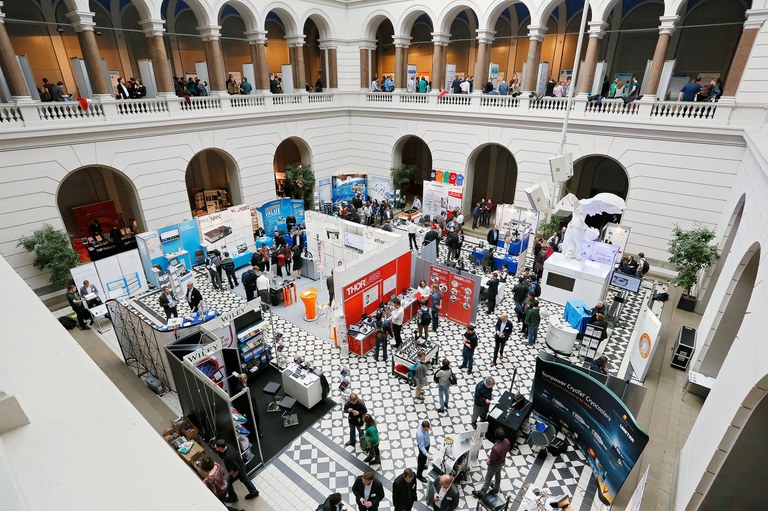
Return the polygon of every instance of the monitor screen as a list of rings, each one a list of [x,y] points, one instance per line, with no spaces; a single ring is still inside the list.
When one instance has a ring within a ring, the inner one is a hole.
[[[635,276],[626,274],[614,270],[611,280],[611,285],[635,293],[639,292],[642,281],[642,279]]]
[[[568,291],[573,291],[574,289],[576,280],[574,278],[559,274],[555,273],[549,272],[547,276],[546,285],[554,287]]]
[[[257,324],[262,321],[262,316],[260,311],[251,310],[233,320],[233,324],[236,332],[239,333]]]
[[[358,235],[353,233],[345,232],[344,235],[344,245],[349,248],[356,250],[361,253],[363,252],[363,236]]]
[[[166,231],[159,233],[161,243],[164,243],[178,239],[179,239],[180,235],[178,229],[170,229]]]

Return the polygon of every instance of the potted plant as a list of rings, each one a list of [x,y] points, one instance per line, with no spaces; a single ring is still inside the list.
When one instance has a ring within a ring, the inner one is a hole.
[[[17,245],[30,252],[34,250],[36,255],[33,265],[40,270],[51,270],[49,281],[57,286],[65,287],[72,281],[70,269],[79,265],[79,259],[77,254],[73,249],[68,235],[62,231],[56,229],[47,223],[40,228],[36,229],[31,236],[21,238]]]
[[[691,312],[695,309],[696,299],[692,294],[693,289],[697,282],[699,272],[713,263],[718,258],[717,247],[711,244],[715,236],[714,230],[699,225],[690,230],[683,230],[676,224],[673,229],[673,239],[669,241],[669,261],[678,267],[678,276],[670,281],[673,285],[682,287],[684,291],[678,304],[678,308]]]
[[[554,232],[559,232],[562,226],[564,218],[557,215],[552,214],[547,221],[541,222],[538,226],[538,231],[540,236],[544,238],[545,242]]]
[[[306,209],[312,209],[314,196],[315,177],[314,173],[310,166],[291,164],[285,166],[285,192],[287,196],[295,199],[304,201]]]
[[[402,163],[399,167],[391,169],[391,177],[394,190],[400,190],[402,195],[404,187],[412,183],[413,183],[418,169],[415,165]]]

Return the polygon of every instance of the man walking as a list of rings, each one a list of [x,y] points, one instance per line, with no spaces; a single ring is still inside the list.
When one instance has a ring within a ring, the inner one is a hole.
[[[253,300],[255,298],[257,287],[257,275],[253,269],[247,269],[241,276],[241,278],[246,296],[246,300],[249,301]]]
[[[443,297],[442,293],[439,289],[438,284],[432,284],[431,303],[432,329],[433,332],[437,332],[438,328],[439,314],[440,314]]]
[[[427,374],[427,369],[425,363],[425,353],[423,350],[419,350],[417,357],[418,357],[414,370],[414,378],[416,385],[414,399],[417,399],[423,402],[423,389],[428,385]]]
[[[430,431],[431,427],[428,420],[423,420],[415,433],[418,453],[416,474],[418,479],[426,484],[426,480],[423,475],[423,472],[428,462],[431,462],[433,458],[430,454],[429,449],[431,444],[430,439]]]
[[[489,377],[477,384],[475,388],[473,401],[474,402],[471,420],[471,425],[475,430],[477,426],[477,419],[479,418],[483,421],[487,421],[487,416],[492,399],[493,389],[496,381],[491,377]]]
[[[356,435],[362,437],[363,431],[363,417],[368,413],[366,405],[363,402],[354,392],[350,396],[349,400],[344,406],[344,412],[347,416],[350,433],[349,441],[345,443],[345,446],[350,446],[354,447],[357,441]]]
[[[367,471],[362,475],[357,477],[352,487],[352,491],[355,497],[359,511],[377,511],[380,503],[384,497],[384,491],[382,483],[374,478],[374,471]]]
[[[529,346],[533,346],[535,344],[537,337],[537,333],[540,322],[539,301],[534,299],[531,307],[526,314],[525,323],[528,328],[527,332],[528,336],[528,342]]]
[[[259,492],[247,475],[247,470],[243,461],[238,451],[231,445],[222,439],[217,439],[214,445],[214,450],[218,452],[220,457],[224,461],[225,467],[229,473],[226,503],[237,502],[238,497],[234,489],[233,484],[237,479],[245,485],[249,492],[245,499],[249,500],[259,496]]]
[[[464,343],[462,352],[463,362],[459,369],[468,368],[468,375],[471,375],[473,370],[473,363],[474,353],[478,343],[478,337],[475,331],[475,325],[471,323],[466,327],[464,335]]]
[[[221,262],[221,265],[227,276],[228,281],[230,289],[233,289],[240,284],[239,283],[236,277],[235,270],[235,264],[229,253],[226,250],[223,255],[225,255]],[[234,280],[234,286],[232,283]]]
[[[511,334],[513,329],[513,325],[509,318],[507,313],[503,313],[497,322],[495,327],[494,342],[494,352],[491,366],[495,366],[497,362],[497,358],[503,359],[503,353],[506,342]]]
[[[513,300],[515,304],[514,309],[518,322],[522,323],[524,316],[524,302],[528,292],[528,287],[524,282],[523,278],[521,277],[512,289]]]
[[[494,271],[492,274],[490,279],[487,284],[488,315],[493,314],[495,310],[496,300],[498,294],[499,282],[498,273]]]
[[[487,469],[484,484],[480,490],[472,492],[473,496],[480,499],[489,491],[496,493],[500,490],[501,475],[506,459],[507,454],[511,448],[511,443],[506,437],[502,428],[497,428],[495,432],[495,444],[491,450],[489,458],[487,461]]]
[[[414,503],[417,499],[416,486],[416,479],[414,471],[408,467],[394,480],[392,490],[393,494],[392,503],[394,507],[394,511],[411,511]]]
[[[401,334],[404,317],[404,310],[401,305],[401,301],[396,297],[392,302],[394,306],[391,316],[391,321],[392,331],[395,341],[395,348],[399,348],[402,342]]]
[[[453,483],[453,477],[447,474],[441,475],[437,485],[433,484],[429,485],[426,501],[432,511],[454,511],[459,506],[459,491]]]

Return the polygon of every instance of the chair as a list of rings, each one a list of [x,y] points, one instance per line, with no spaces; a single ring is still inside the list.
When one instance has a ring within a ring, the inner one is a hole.
[[[201,249],[196,249],[195,252],[195,260],[194,264],[195,266],[203,264],[205,261],[205,255],[203,250]]]
[[[509,508],[510,498],[510,494],[505,495],[500,493],[489,492],[481,497],[478,501],[476,507],[476,511],[483,509],[490,511],[507,511]]]
[[[272,400],[269,404],[267,408],[267,412],[275,412],[280,411],[280,403],[281,399],[278,395],[281,388],[281,384],[276,382],[269,382],[263,389],[264,393],[272,396]]]
[[[297,425],[299,421],[298,419],[298,415],[293,409],[296,403],[295,398],[285,395],[279,403],[279,407],[284,410],[282,415],[283,421],[283,426],[286,427]]]

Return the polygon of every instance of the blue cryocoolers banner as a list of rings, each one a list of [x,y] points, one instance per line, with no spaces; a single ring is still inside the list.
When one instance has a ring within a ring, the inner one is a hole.
[[[297,226],[304,223],[305,217],[304,201],[285,198],[270,201],[257,208],[262,218],[262,225],[267,236],[273,236],[275,231],[281,231],[287,232],[286,218],[290,215],[295,216]]]
[[[649,439],[648,434],[640,428],[631,413],[620,399],[607,387],[589,375],[573,367],[554,361],[543,360],[540,356],[536,364],[536,370],[532,391],[533,410],[557,426],[569,430],[576,440],[577,447],[582,451],[596,475],[599,488],[598,494],[602,503],[611,504],[639,458]]]
[[[332,198],[334,205],[344,202],[348,202],[355,198],[358,193],[364,201],[367,195],[367,176],[364,174],[341,174],[332,177]]]

